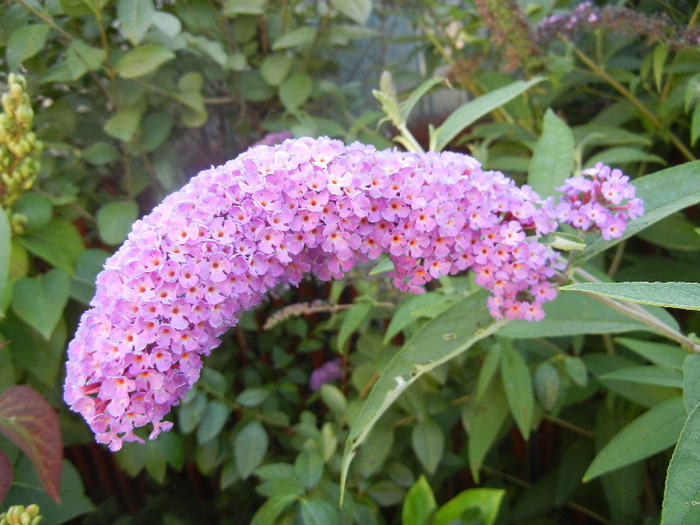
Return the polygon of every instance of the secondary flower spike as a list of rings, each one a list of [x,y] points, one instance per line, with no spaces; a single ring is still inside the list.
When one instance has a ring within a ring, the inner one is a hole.
[[[478,284],[491,291],[488,306],[494,318],[540,320],[544,315],[541,305],[557,295],[550,282],[558,267],[556,252],[536,241],[536,236],[555,231],[558,219],[576,224],[575,214],[586,211],[575,202],[594,200],[617,214],[601,222],[602,228],[619,218],[609,236],[621,236],[628,209],[639,216],[642,203],[630,204],[635,189],[615,173],[613,184],[587,186],[575,178],[563,188],[566,200],[555,208],[550,200],[544,202],[526,186],[521,188],[499,172],[486,171],[471,157],[451,152],[418,154],[380,150],[358,143],[347,146],[333,139],[290,139],[276,146],[256,146],[224,165],[205,170],[136,223],[122,247],[107,261],[97,279],[97,291],[69,346],[64,398],[73,410],[82,414],[100,441],[117,451],[124,441],[142,441],[133,430],[152,422],[151,439],[173,426],[162,419],[199,378],[202,360],[219,342],[218,337],[237,322],[237,315],[259,303],[269,289],[281,283],[297,285],[308,272],[322,279],[341,278],[354,264],[387,253],[394,266],[392,281],[401,290],[419,293],[430,279],[471,269]],[[600,167],[593,178],[601,181],[612,174]]]

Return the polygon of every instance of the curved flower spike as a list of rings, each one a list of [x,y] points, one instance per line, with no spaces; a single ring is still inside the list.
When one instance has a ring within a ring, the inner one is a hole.
[[[348,146],[327,138],[301,138],[273,146],[257,146],[224,165],[206,170],[136,223],[122,247],[107,261],[97,280],[97,292],[69,347],[64,399],[73,410],[82,414],[100,441],[117,451],[124,441],[142,441],[133,430],[152,422],[151,439],[173,426],[162,419],[199,377],[202,361],[219,343],[218,337],[237,322],[237,315],[259,303],[268,290],[280,283],[297,285],[308,272],[322,279],[340,278],[356,263],[388,253],[396,269],[390,274],[397,289],[418,293],[430,279],[471,269],[478,284],[490,290],[489,309],[495,318],[538,320],[545,316],[540,305],[557,294],[548,281],[557,271],[556,253],[531,237],[552,232],[566,213],[543,201],[527,187],[520,188],[499,172],[483,171],[476,159],[453,152],[418,154],[379,150],[357,143]],[[618,188],[605,188],[616,203]],[[567,200],[566,211],[576,209]]]

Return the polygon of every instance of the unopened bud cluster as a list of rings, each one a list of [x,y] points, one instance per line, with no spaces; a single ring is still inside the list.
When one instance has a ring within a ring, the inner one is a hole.
[[[40,509],[36,504],[32,504],[26,507],[19,505],[10,507],[6,513],[0,514],[0,525],[37,525],[41,522],[42,516],[39,515]]]
[[[2,112],[0,116],[0,205],[8,206],[23,193],[30,189],[35,180],[40,168],[38,157],[42,149],[42,144],[37,138],[32,129],[33,118],[34,114],[26,90],[26,80],[21,75],[9,74],[6,90],[1,96]]]

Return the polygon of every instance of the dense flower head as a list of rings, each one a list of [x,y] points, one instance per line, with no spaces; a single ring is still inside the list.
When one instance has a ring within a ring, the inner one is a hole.
[[[357,143],[348,146],[327,138],[301,138],[273,146],[257,146],[224,165],[205,170],[136,223],[122,247],[108,259],[97,279],[97,292],[68,349],[65,401],[85,418],[101,442],[118,451],[124,441],[141,441],[133,429],[153,423],[152,439],[173,424],[162,419],[199,378],[203,357],[219,344],[219,336],[237,322],[237,315],[259,303],[268,291],[279,284],[296,285],[309,273],[326,280],[341,277],[357,263],[386,253],[395,266],[390,276],[398,289],[420,294],[426,281],[471,269],[477,283],[492,292],[487,305],[494,318],[538,320],[544,316],[542,304],[557,295],[550,281],[560,267],[555,252],[535,239],[556,229],[558,216],[571,218],[578,211],[573,190],[611,204],[605,209],[610,212],[631,194],[617,174],[600,168],[592,175],[593,191],[577,178],[564,193],[570,199],[555,209],[551,201],[542,201],[528,186],[520,187],[499,172],[486,171],[471,157],[451,152],[418,154],[380,150]],[[632,206],[627,212],[640,214],[640,208]]]

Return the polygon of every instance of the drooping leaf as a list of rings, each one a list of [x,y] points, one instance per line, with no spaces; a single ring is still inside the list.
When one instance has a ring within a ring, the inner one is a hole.
[[[236,463],[236,468],[242,479],[246,479],[261,463],[263,460],[268,448],[268,436],[265,430],[259,421],[251,421],[236,435],[234,443],[234,455]]]
[[[536,143],[532,158],[529,165],[527,183],[543,198],[556,194],[555,188],[562,185],[565,179],[571,176],[574,159],[574,138],[571,130],[550,108],[544,114],[542,135]]]
[[[175,58],[175,53],[163,45],[150,43],[140,45],[127,52],[117,63],[115,67],[118,74],[124,78],[134,78],[143,76],[157,70],[163,64]]]
[[[19,279],[15,282],[12,301],[12,309],[16,315],[39,332],[48,341],[62,316],[70,294],[70,278],[66,271],[60,268],[55,268],[46,273],[33,278],[25,277]]]
[[[599,283],[575,283],[562,287],[561,290],[583,292],[589,294],[600,295],[620,300],[656,306],[695,310],[700,310],[700,283],[664,282],[621,282],[611,283],[601,282]]]
[[[583,479],[587,481],[606,473],[648,457],[674,445],[678,439],[686,419],[687,415],[682,397],[678,396],[660,403],[635,419],[611,439],[598,453],[587,470]]]
[[[341,469],[341,490],[343,490],[351,462],[358,448],[364,441],[376,422],[406,388],[425,373],[466,351],[477,341],[492,334],[502,326],[504,322],[494,323],[485,304],[486,291],[478,291],[468,296],[424,326],[396,353],[381,373],[353,424],[345,446]]]
[[[402,525],[426,525],[430,516],[437,508],[437,504],[432,490],[429,483],[422,474],[409,490],[403,503],[402,510]]]
[[[426,418],[418,423],[412,428],[411,439],[412,447],[418,459],[425,470],[430,475],[434,474],[442,459],[444,449],[445,439],[444,433],[441,427],[431,418]]]
[[[143,39],[151,25],[152,21],[152,17],[155,11],[152,0],[119,0],[117,7],[117,14],[121,29],[124,33],[129,41],[135,46],[139,45]]]
[[[700,440],[700,405],[698,405],[691,412],[683,428],[669,465],[662,507],[661,525],[690,525],[700,522],[700,469],[700,450],[697,445]]]
[[[511,412],[525,441],[529,438],[534,410],[534,398],[531,375],[523,356],[511,345],[507,345],[502,348],[500,366],[501,378]]]
[[[431,134],[431,151],[442,151],[460,132],[480,118],[518,96],[534,85],[545,79],[541,77],[537,77],[529,81],[517,81],[504,87],[497,89],[466,103],[456,110]]]
[[[30,458],[35,467],[42,485],[49,496],[59,503],[59,490],[62,466],[62,439],[58,418],[54,410],[43,397],[32,388],[26,385],[18,385],[8,389],[0,395],[0,430],[4,435]]]

